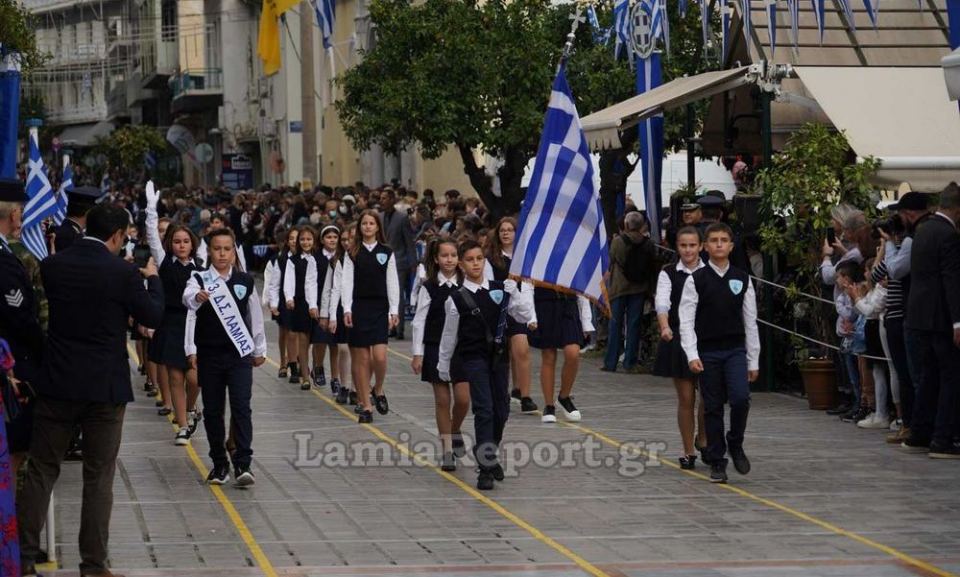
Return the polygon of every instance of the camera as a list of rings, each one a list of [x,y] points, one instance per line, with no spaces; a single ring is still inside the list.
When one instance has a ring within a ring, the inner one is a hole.
[[[134,262],[138,268],[142,268],[146,267],[151,256],[151,252],[149,246],[141,245],[136,245],[133,251]]]
[[[896,236],[901,234],[906,230],[903,222],[899,215],[894,215],[888,218],[875,221],[872,225],[872,236],[875,238],[880,238],[880,230],[890,236]]]

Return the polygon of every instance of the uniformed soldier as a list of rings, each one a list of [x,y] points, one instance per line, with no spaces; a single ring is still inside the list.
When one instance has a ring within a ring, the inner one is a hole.
[[[99,188],[88,186],[74,187],[68,194],[67,218],[57,227],[53,231],[55,252],[61,252],[83,237],[86,224],[86,214],[104,194]]]
[[[11,249],[9,244],[22,226],[23,203],[28,200],[22,183],[16,180],[0,179],[0,337],[8,342],[16,362],[14,370],[16,378],[27,385],[34,382],[40,367],[43,342],[43,333],[38,320],[37,302],[32,284],[24,266]],[[14,456],[24,453],[29,447],[30,419],[29,408],[25,407],[18,418],[7,425],[8,431],[9,450]],[[21,390],[26,395],[29,387],[25,386]]]

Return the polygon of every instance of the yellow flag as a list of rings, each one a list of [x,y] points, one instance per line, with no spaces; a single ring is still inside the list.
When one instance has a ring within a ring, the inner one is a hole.
[[[263,0],[259,29],[258,46],[257,53],[263,62],[265,75],[271,75],[280,70],[282,62],[278,18],[284,12],[299,3],[299,0]],[[302,17],[309,17],[309,12],[306,12]]]

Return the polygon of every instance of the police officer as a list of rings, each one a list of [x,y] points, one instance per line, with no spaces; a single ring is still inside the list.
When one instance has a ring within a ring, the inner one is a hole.
[[[104,194],[100,189],[90,186],[80,186],[68,191],[67,218],[53,230],[54,234],[54,244],[55,252],[61,252],[83,237],[86,224],[86,214]]]

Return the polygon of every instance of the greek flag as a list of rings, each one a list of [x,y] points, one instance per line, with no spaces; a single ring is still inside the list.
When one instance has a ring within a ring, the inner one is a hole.
[[[766,7],[768,30],[770,41],[771,55],[775,54],[777,29],[776,26],[776,0],[766,0]]]
[[[26,183],[26,191],[29,199],[24,210],[21,238],[28,250],[39,260],[45,259],[48,254],[44,232],[42,228],[42,221],[54,215],[57,209],[57,198],[44,171],[43,161],[39,149],[36,128],[31,128],[29,135],[29,170]]]
[[[651,238],[658,242],[661,238],[661,201],[662,165],[664,154],[664,116],[660,114],[639,122],[638,126],[640,165],[644,189],[644,202]],[[661,55],[655,52],[648,58],[641,60],[637,67],[636,85],[637,95],[656,88],[662,84],[662,70]]]
[[[823,40],[825,25],[825,0],[811,0],[813,5],[813,10],[815,15],[817,27],[819,32],[819,39],[821,45]]]
[[[554,82],[538,151],[520,218],[518,237],[509,273],[520,277],[571,289],[598,300],[602,298],[602,276],[608,268],[609,261],[603,217],[598,194],[595,188],[593,167],[588,147],[565,75],[565,65],[561,64]]]
[[[62,175],[62,180],[60,188],[57,193],[56,206],[56,211],[53,218],[56,225],[60,225],[66,217],[66,213],[68,205],[68,199],[67,192],[72,190],[74,186],[73,184],[72,169],[68,159],[66,161]]]
[[[254,255],[260,258],[262,258],[266,256],[269,250],[270,246],[265,244],[263,245],[253,245],[252,248]]]
[[[629,0],[616,0],[614,6],[614,19],[615,49],[614,53],[615,59],[619,58],[621,45],[626,46],[629,55],[633,53],[630,49],[630,35],[631,33]]]
[[[335,0],[314,0],[313,3],[318,25],[322,32],[323,46],[326,50],[331,47],[331,39],[333,36],[333,31],[335,20]]]
[[[649,10],[651,14],[652,30],[652,36],[654,39],[659,38],[663,39],[665,51],[669,57],[670,52],[669,31],[669,19],[665,0],[651,0]]]
[[[743,30],[744,38],[752,38],[751,2],[751,0],[740,0],[740,5],[743,22]],[[703,0],[706,2],[709,0]]]
[[[721,39],[722,43],[721,54],[721,66],[725,66],[728,51],[730,44],[730,40],[729,36],[730,30],[730,23],[732,15],[732,6],[725,0],[724,1],[721,7],[721,27],[722,35]]]

